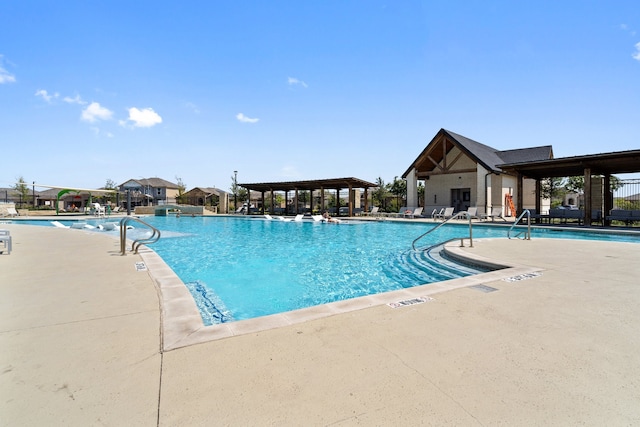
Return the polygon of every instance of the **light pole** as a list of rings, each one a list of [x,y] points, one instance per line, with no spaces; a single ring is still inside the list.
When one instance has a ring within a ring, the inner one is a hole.
[[[234,192],[234,209],[237,213],[237,171],[238,170],[234,171],[234,188],[233,186]]]
[[[32,191],[32,203],[34,210],[35,208],[35,181],[33,181],[32,184],[33,184]]]

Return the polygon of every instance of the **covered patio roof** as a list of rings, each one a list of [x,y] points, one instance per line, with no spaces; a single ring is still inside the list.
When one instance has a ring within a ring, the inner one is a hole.
[[[262,192],[271,191],[317,190],[322,189],[366,188],[377,187],[376,184],[352,177],[338,178],[315,180],[294,181],[282,182],[250,183],[240,183],[237,185],[250,190]]]
[[[605,196],[603,206],[603,216],[612,209],[613,194],[610,185],[611,174],[620,174],[640,172],[640,150],[623,151],[552,159],[547,160],[497,165],[507,173],[511,173],[518,176],[518,192],[519,196],[516,202],[518,212],[522,211],[523,206],[522,197],[522,181],[523,177],[536,179],[536,210],[540,210],[540,181],[546,178],[580,176],[584,176],[584,204],[588,207],[592,206],[591,176],[602,175],[604,179]],[[584,224],[590,226],[592,221],[592,209],[586,208]],[[606,220],[605,225],[610,222]]]
[[[585,170],[590,170],[592,175],[605,175],[631,173],[640,172],[640,150],[625,151],[569,157],[559,158],[547,160],[497,165],[505,172],[518,173],[530,178],[540,179],[544,178],[578,176],[584,175]]]
[[[365,204],[364,209],[368,211],[368,197],[366,196],[368,188],[377,187],[377,184],[356,178],[352,177],[336,178],[316,180],[291,181],[285,182],[247,183],[238,183],[237,185],[251,191],[261,192],[264,200],[264,192],[271,192],[273,198],[273,193],[279,191],[284,192],[295,191],[297,196],[297,191],[309,191],[320,190],[321,192],[322,204],[324,208],[324,190],[329,189],[335,189],[335,190],[360,188],[364,189],[365,195]],[[350,193],[348,202],[349,212],[349,216],[353,216],[354,201]],[[297,212],[298,207],[296,202],[295,211]],[[273,201],[270,207],[274,207]],[[338,208],[340,203],[338,197]],[[339,208],[336,212],[339,213]]]

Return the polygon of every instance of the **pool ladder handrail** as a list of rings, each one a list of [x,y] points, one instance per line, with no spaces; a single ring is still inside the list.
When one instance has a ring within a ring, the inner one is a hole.
[[[126,255],[126,238],[127,226],[129,222],[134,221],[147,227],[152,230],[152,235],[148,237],[144,238],[140,238],[133,241],[131,250],[136,254],[138,254],[139,247],[143,244],[149,244],[157,242],[160,239],[161,235],[160,231],[158,229],[136,217],[125,217],[120,222],[120,249],[121,255]]]
[[[523,240],[531,240],[531,217],[529,209],[525,209],[517,218],[514,222],[510,228],[508,232],[508,238],[511,239],[511,233],[525,215],[527,218],[527,228],[524,230],[522,230],[517,234],[512,237],[516,238],[520,238],[521,235],[524,234]]]
[[[470,247],[473,247],[473,239],[472,220],[472,216],[465,211],[462,211],[457,213],[443,222],[439,224],[435,227],[429,230],[418,237],[412,242],[412,247],[415,252],[417,250],[415,244],[419,240],[443,226],[453,219],[460,219],[464,217],[468,218],[469,222],[469,235]],[[467,237],[460,237],[461,246],[464,246],[464,239]],[[453,238],[448,241],[459,239],[457,238]],[[429,247],[425,249],[429,249]]]

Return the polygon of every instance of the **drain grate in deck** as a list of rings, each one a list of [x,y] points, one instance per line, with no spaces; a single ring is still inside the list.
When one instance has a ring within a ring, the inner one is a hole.
[[[480,284],[478,285],[474,285],[469,287],[485,293],[487,293],[497,291],[498,289],[486,285]]]

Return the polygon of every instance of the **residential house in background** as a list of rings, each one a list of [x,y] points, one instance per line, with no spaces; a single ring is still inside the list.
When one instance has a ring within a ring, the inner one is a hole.
[[[427,215],[435,209],[439,210],[443,207],[454,207],[455,212],[466,210],[470,207],[478,207],[478,213],[488,213],[493,208],[502,208],[504,216],[516,216],[510,202],[517,199],[517,176],[508,174],[501,170],[499,166],[504,164],[554,159],[551,145],[511,150],[498,150],[442,128],[413,162],[402,176],[407,182],[407,206],[418,207],[418,181],[423,179],[425,188],[424,203],[424,211]],[[535,208],[535,191],[536,181],[532,179],[525,179],[522,187],[524,208]],[[543,204],[548,209],[548,200]]]
[[[197,206],[205,206],[207,209],[212,208],[215,213],[227,213],[229,204],[229,193],[214,187],[196,187],[182,194],[181,203]]]
[[[173,204],[177,203],[178,189],[178,184],[159,178],[149,178],[131,179],[119,185],[118,190],[123,193],[125,198],[122,202],[126,202],[127,193],[130,193],[132,206],[149,206],[169,204]]]

